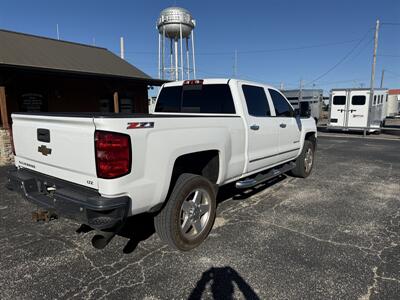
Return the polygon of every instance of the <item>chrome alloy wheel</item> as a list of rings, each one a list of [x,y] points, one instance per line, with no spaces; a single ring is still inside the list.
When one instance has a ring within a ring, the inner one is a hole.
[[[211,210],[211,197],[207,191],[199,188],[192,191],[188,196],[183,202],[181,206],[180,215],[180,226],[181,232],[185,238],[190,239],[194,239],[198,237],[203,231],[209,222]]]
[[[309,173],[311,170],[313,163],[313,152],[312,148],[308,148],[305,155],[304,161],[304,165],[306,173]]]

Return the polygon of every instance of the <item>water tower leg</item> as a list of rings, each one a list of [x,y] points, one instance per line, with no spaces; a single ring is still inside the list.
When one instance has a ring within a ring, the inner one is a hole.
[[[190,67],[189,50],[189,41],[187,37],[186,40],[186,56],[187,70],[186,68],[187,74],[187,79],[190,79]]]
[[[184,77],[183,62],[183,42],[182,29],[182,25],[180,22],[180,56],[181,72],[181,78],[183,81]]]
[[[162,79],[165,79],[165,27],[163,28],[162,45]]]
[[[174,41],[175,58],[175,79],[176,81],[179,80],[179,76],[178,61],[178,40],[177,37]]]
[[[173,69],[173,41],[171,37],[170,39],[170,71],[169,69],[170,75],[170,79],[173,80],[173,77],[174,75],[172,71]]]
[[[196,79],[196,71],[195,58],[195,54],[194,37],[194,31],[193,29],[191,36],[192,34],[192,57],[193,73],[193,78]]]
[[[158,37],[158,78],[161,79],[161,34],[159,34]]]

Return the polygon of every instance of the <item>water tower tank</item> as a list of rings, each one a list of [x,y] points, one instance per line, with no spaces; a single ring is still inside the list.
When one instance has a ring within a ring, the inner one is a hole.
[[[189,11],[183,8],[177,7],[170,7],[161,11],[160,16],[157,23],[157,27],[160,34],[164,34],[163,33],[165,29],[165,37],[175,39],[180,39],[180,28],[182,28],[182,38],[186,38],[190,36],[191,32],[195,26],[195,21]]]

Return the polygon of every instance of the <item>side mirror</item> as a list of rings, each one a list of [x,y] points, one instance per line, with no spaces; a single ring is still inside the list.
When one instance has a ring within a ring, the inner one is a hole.
[[[299,102],[299,116],[305,118],[309,118],[311,116],[311,112],[310,103],[308,102]]]

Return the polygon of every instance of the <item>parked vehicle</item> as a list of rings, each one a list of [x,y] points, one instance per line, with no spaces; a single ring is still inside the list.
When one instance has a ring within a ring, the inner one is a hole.
[[[320,118],[321,110],[321,105],[323,98],[323,89],[295,89],[293,90],[282,90],[282,92],[286,97],[289,101],[295,110],[300,108],[300,104],[307,102],[311,110],[311,115],[315,120],[316,124]]]
[[[399,115],[400,111],[400,89],[393,89],[388,91],[387,101],[386,108],[386,117],[389,118],[393,118]]]
[[[23,193],[27,199],[45,208],[54,210],[59,214],[75,219],[97,230],[117,231],[128,217],[146,212],[154,213],[155,228],[161,239],[174,248],[186,251],[198,246],[207,236],[212,227],[216,211],[216,196],[218,187],[231,182],[236,182],[236,187],[241,189],[254,187],[261,182],[290,171],[294,176],[307,177],[313,168],[317,134],[315,123],[307,110],[296,116],[292,107],[281,93],[273,87],[252,82],[224,79],[206,79],[167,83],[160,90],[154,113],[140,115],[125,114],[70,114],[16,113],[12,115],[16,170],[9,174],[9,188]]]
[[[370,89],[360,89],[335,89],[331,90],[330,109],[328,129],[351,130],[365,130],[369,132],[380,130],[386,117],[386,107],[387,89],[375,89],[374,94],[372,98],[372,102],[370,107]]]

